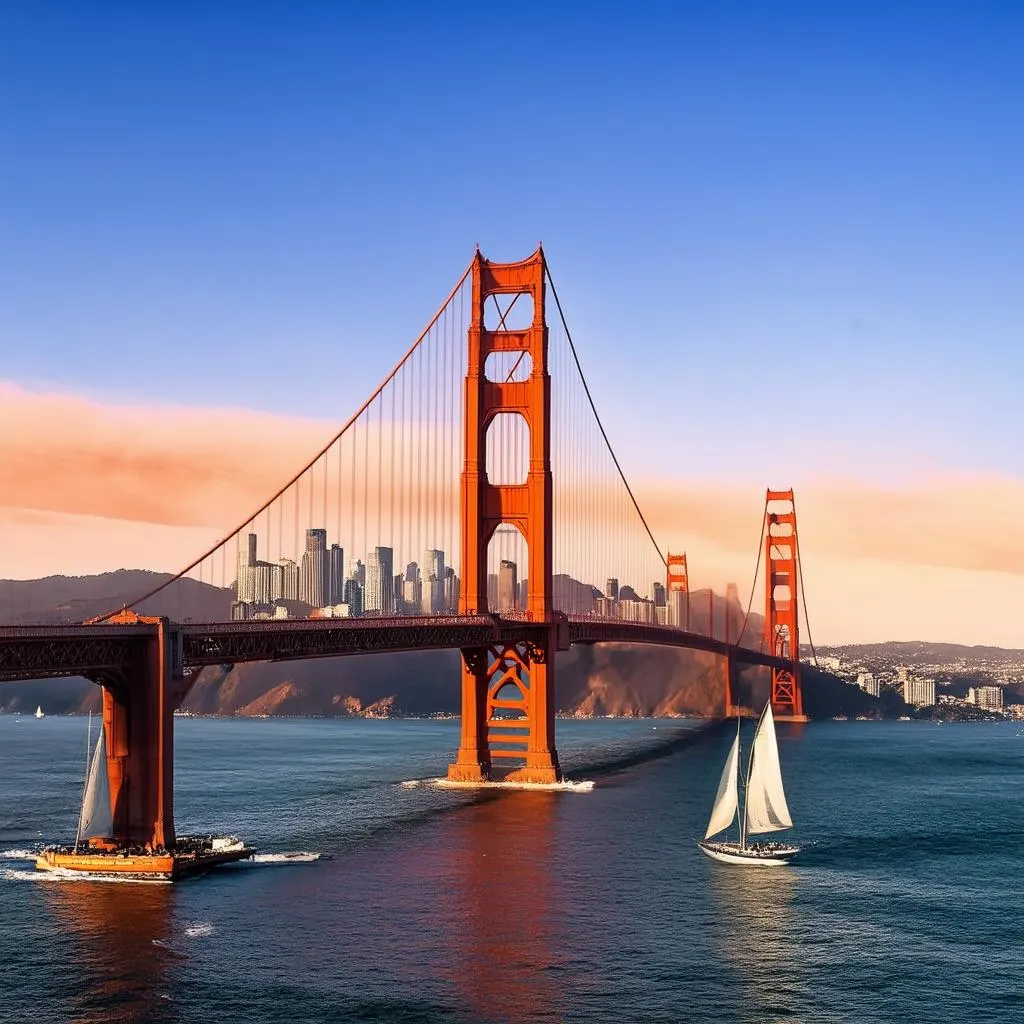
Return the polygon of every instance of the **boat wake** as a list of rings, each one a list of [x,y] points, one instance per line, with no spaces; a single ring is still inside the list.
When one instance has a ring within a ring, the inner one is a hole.
[[[5,860],[17,861],[26,860],[35,860],[37,854],[31,850],[23,849],[14,849],[10,850],[0,851],[0,861]]]
[[[42,871],[31,869],[0,868],[0,881],[22,881],[55,883],[68,882],[99,882],[111,884],[160,885],[171,884],[169,879],[152,878],[148,879],[121,877],[105,873],[94,873],[58,868]]]
[[[254,867],[263,866],[310,863],[331,859],[330,855],[318,852],[298,851],[296,852],[270,853],[256,854],[248,861],[239,862],[239,867],[249,865]]]
[[[208,937],[214,934],[215,930],[213,923],[205,922],[187,925],[184,930],[184,934],[190,938],[199,938]]]
[[[568,792],[579,793],[593,791],[595,784],[593,780],[573,781],[569,780],[553,783],[538,783],[507,781],[469,782],[453,781],[446,778],[420,780],[441,789],[484,790],[500,789],[513,790],[527,790],[553,792]],[[407,786],[408,782],[401,785]]]

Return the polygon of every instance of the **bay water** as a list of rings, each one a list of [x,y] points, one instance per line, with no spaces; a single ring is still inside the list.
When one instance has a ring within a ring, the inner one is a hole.
[[[29,855],[40,843],[73,840],[86,758],[86,720],[74,717],[0,716],[0,1021],[21,1024],[143,1022],[495,1022],[569,1021],[1020,1022],[1024,1016],[1024,730],[1019,723],[832,722],[778,727],[783,772],[802,856],[786,869],[735,868],[710,861],[698,851],[732,732],[692,721],[612,720],[558,722],[558,742],[566,775],[583,784],[559,792],[453,790],[434,785],[458,746],[458,721],[176,719],[176,823],[179,832],[235,833],[260,849],[256,860],[173,886],[55,879],[34,871]]]

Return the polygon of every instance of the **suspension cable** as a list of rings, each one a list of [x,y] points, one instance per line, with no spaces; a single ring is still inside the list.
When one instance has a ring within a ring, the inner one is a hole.
[[[758,551],[757,556],[750,594],[741,632],[736,642],[737,647],[741,646],[751,612],[753,600],[755,595],[758,575],[760,567],[764,546],[764,541],[767,524],[767,513],[762,517],[762,529],[760,539],[758,543]]]
[[[652,544],[663,565],[667,566],[667,562],[641,510],[633,492],[626,478],[606,432],[596,407],[587,382],[560,303],[553,279],[545,262],[545,275],[550,286],[567,340],[588,401],[603,439],[622,482]]]
[[[801,602],[803,606],[805,624],[807,629],[808,639],[814,665],[818,668],[818,661],[811,632],[810,621],[807,608],[806,591],[804,584],[802,569],[802,562],[799,552],[799,538],[797,533],[795,548],[801,597]],[[799,661],[799,648],[795,653],[797,661]],[[795,506],[795,499],[793,502],[794,514],[794,518],[796,518]]]
[[[411,357],[459,292],[472,270],[472,261],[434,315],[417,338],[369,397],[332,438],[293,476],[251,515],[205,552],[176,574],[132,601],[126,607],[137,605],[153,597],[197,567],[224,545],[271,505],[293,485],[329,451],[373,403]],[[115,610],[91,621],[101,623],[116,614]]]

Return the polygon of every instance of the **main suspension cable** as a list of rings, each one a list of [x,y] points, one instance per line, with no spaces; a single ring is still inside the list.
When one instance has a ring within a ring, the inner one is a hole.
[[[755,595],[757,582],[764,546],[764,542],[767,525],[767,513],[762,517],[762,529],[760,539],[758,543],[758,551],[757,556],[750,594],[741,632],[736,642],[737,647],[741,646],[751,612],[753,600]]]
[[[603,439],[626,491],[662,564],[667,567],[667,562],[641,510],[633,492],[625,476],[600,418],[586,379],[562,309],[550,270],[545,266],[546,279],[550,286],[567,340],[588,401]]]
[[[252,514],[205,552],[176,574],[132,601],[126,607],[137,605],[151,598],[173,583],[181,579],[221,548],[294,485],[339,441],[373,403],[416,351],[458,293],[471,273],[474,264],[470,263],[437,311],[417,338],[363,404],[318,452],[307,463]],[[92,621],[100,623],[118,613],[116,609]]]

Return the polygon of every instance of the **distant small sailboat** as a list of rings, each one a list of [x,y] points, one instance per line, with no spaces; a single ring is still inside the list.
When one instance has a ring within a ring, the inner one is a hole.
[[[789,812],[784,791],[772,710],[768,702],[755,730],[748,766],[743,811],[739,805],[739,778],[741,767],[740,742],[740,719],[737,717],[737,733],[724,767],[705,837],[697,844],[707,856],[726,863],[768,867],[786,865],[800,847],[778,843],[748,843],[750,834],[763,834],[791,828],[793,824]],[[735,816],[739,821],[740,836],[739,843],[709,840],[730,826]]]
[[[38,706],[34,715],[35,718],[40,719],[44,717],[44,713],[41,707],[42,706]]]

